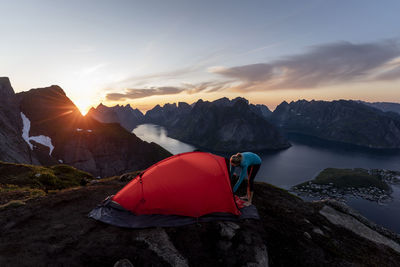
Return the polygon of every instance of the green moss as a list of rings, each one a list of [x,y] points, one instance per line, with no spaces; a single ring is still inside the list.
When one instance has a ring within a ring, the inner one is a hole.
[[[359,188],[363,188],[374,187],[378,188],[382,190],[389,190],[389,186],[377,175],[369,174],[367,170],[363,169],[344,169],[328,168],[320,172],[316,178],[311,183],[322,185],[326,185],[331,184],[339,189],[349,187]],[[305,182],[295,187],[300,187],[305,185],[309,182]]]
[[[60,191],[58,190],[49,190],[48,189],[47,194],[56,194]]]
[[[45,193],[42,189],[26,187],[20,187],[16,185],[8,184],[6,185],[4,185],[0,186],[0,193],[5,193],[24,192],[28,192],[29,194],[29,198],[34,198],[42,196],[46,195],[45,194]]]
[[[95,180],[100,183],[101,182],[108,182],[112,181],[119,180],[120,176],[110,176],[112,177],[108,177]]]
[[[12,200],[7,203],[3,205],[0,205],[0,210],[3,209],[9,208],[13,208],[25,205],[26,203],[24,201],[20,200]]]
[[[73,187],[75,186],[86,185],[88,181],[93,179],[92,175],[86,172],[77,169],[68,165],[63,164],[59,165],[56,165],[49,167],[60,180],[60,184],[62,185],[62,188]]]
[[[47,195],[46,194],[43,190],[37,189],[31,189],[29,190],[30,194],[30,198],[35,198],[39,197]]]
[[[83,185],[93,178],[90,174],[79,170],[73,167],[66,165],[56,165],[49,167],[38,166],[25,164],[5,163],[0,161],[0,185],[12,185],[20,187],[38,188],[47,191],[61,189]]]
[[[9,192],[15,191],[16,190],[20,190],[21,188],[16,185],[10,184],[5,184],[7,185],[0,186],[0,193]]]

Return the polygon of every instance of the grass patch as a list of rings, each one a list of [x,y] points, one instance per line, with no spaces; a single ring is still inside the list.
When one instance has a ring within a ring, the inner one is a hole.
[[[89,181],[93,179],[93,176],[88,173],[82,171],[70,166],[62,164],[63,165],[55,165],[50,167],[38,166],[26,164],[20,164],[0,162],[0,184],[4,190],[12,190],[11,185],[21,188],[25,187],[41,189],[45,191],[63,189],[71,187],[84,185]]]
[[[0,205],[0,210],[2,209],[13,208],[25,205],[26,203],[24,201],[20,200],[13,200],[3,205]]]
[[[108,182],[112,181],[119,180],[120,176],[110,176],[112,177],[100,178],[102,179],[97,179],[96,182],[101,183]]]
[[[0,194],[3,193],[8,193],[25,192],[29,193],[29,197],[32,198],[38,197],[46,195],[46,194],[42,189],[26,187],[20,187],[16,185],[11,185],[7,184],[7,185],[0,186]]]
[[[327,185],[332,184],[336,187],[340,189],[351,187],[358,188],[363,188],[374,187],[378,188],[382,190],[390,190],[389,186],[377,175],[369,174],[367,170],[363,169],[344,169],[328,168],[321,171],[314,180],[310,181],[315,184],[322,185]],[[295,187],[301,187],[307,184],[309,182],[305,182]]]

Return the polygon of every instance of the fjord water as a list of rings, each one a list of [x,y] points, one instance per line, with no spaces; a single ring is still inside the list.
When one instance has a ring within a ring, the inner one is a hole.
[[[167,136],[167,132],[164,127],[152,124],[143,124],[136,127],[132,132],[141,139],[148,142],[153,142],[158,144],[173,154],[175,154],[192,151],[196,149],[195,147],[185,143],[181,142],[178,140],[171,138]]]
[[[292,146],[284,150],[272,152],[267,152],[260,154],[262,161],[262,165],[257,176],[256,180],[267,182],[285,189],[290,189],[292,186],[314,178],[321,170],[331,167],[338,168],[364,168],[368,169],[375,168],[400,171],[400,152],[387,151],[385,152],[345,146],[334,144],[328,144],[322,141],[315,140],[305,137],[293,135],[289,136]],[[359,211],[362,215],[375,222],[388,228],[400,233],[400,186],[393,186],[393,194],[394,200],[388,204],[382,205],[362,199],[349,197],[346,200],[349,205]],[[150,124],[143,124],[132,130],[136,135],[143,140],[157,143],[174,154],[191,151],[195,150],[195,147],[167,136],[167,132],[164,127]]]

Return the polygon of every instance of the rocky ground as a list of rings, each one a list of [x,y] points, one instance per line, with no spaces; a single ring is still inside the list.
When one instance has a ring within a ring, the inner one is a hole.
[[[261,216],[261,221],[247,220],[238,223],[230,222],[211,222],[173,228],[155,228],[140,230],[119,228],[98,222],[87,217],[88,212],[107,196],[115,193],[126,184],[115,179],[91,185],[62,191],[33,199],[20,206],[0,209],[0,266],[113,266],[118,260],[120,265],[129,262],[136,266],[304,266],[399,266],[400,258],[400,239],[397,235],[370,223],[357,214],[335,202],[324,202],[308,203],[280,189],[267,184],[256,184],[255,203]]]

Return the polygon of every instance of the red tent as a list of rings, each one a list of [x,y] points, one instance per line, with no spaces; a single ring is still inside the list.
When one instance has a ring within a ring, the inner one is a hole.
[[[202,152],[188,152],[170,157],[151,166],[140,175],[134,179],[115,195],[112,200],[137,215],[150,214],[176,215],[198,217],[208,214],[219,212],[241,215],[235,203],[231,187],[227,165],[224,158],[213,154]]]

